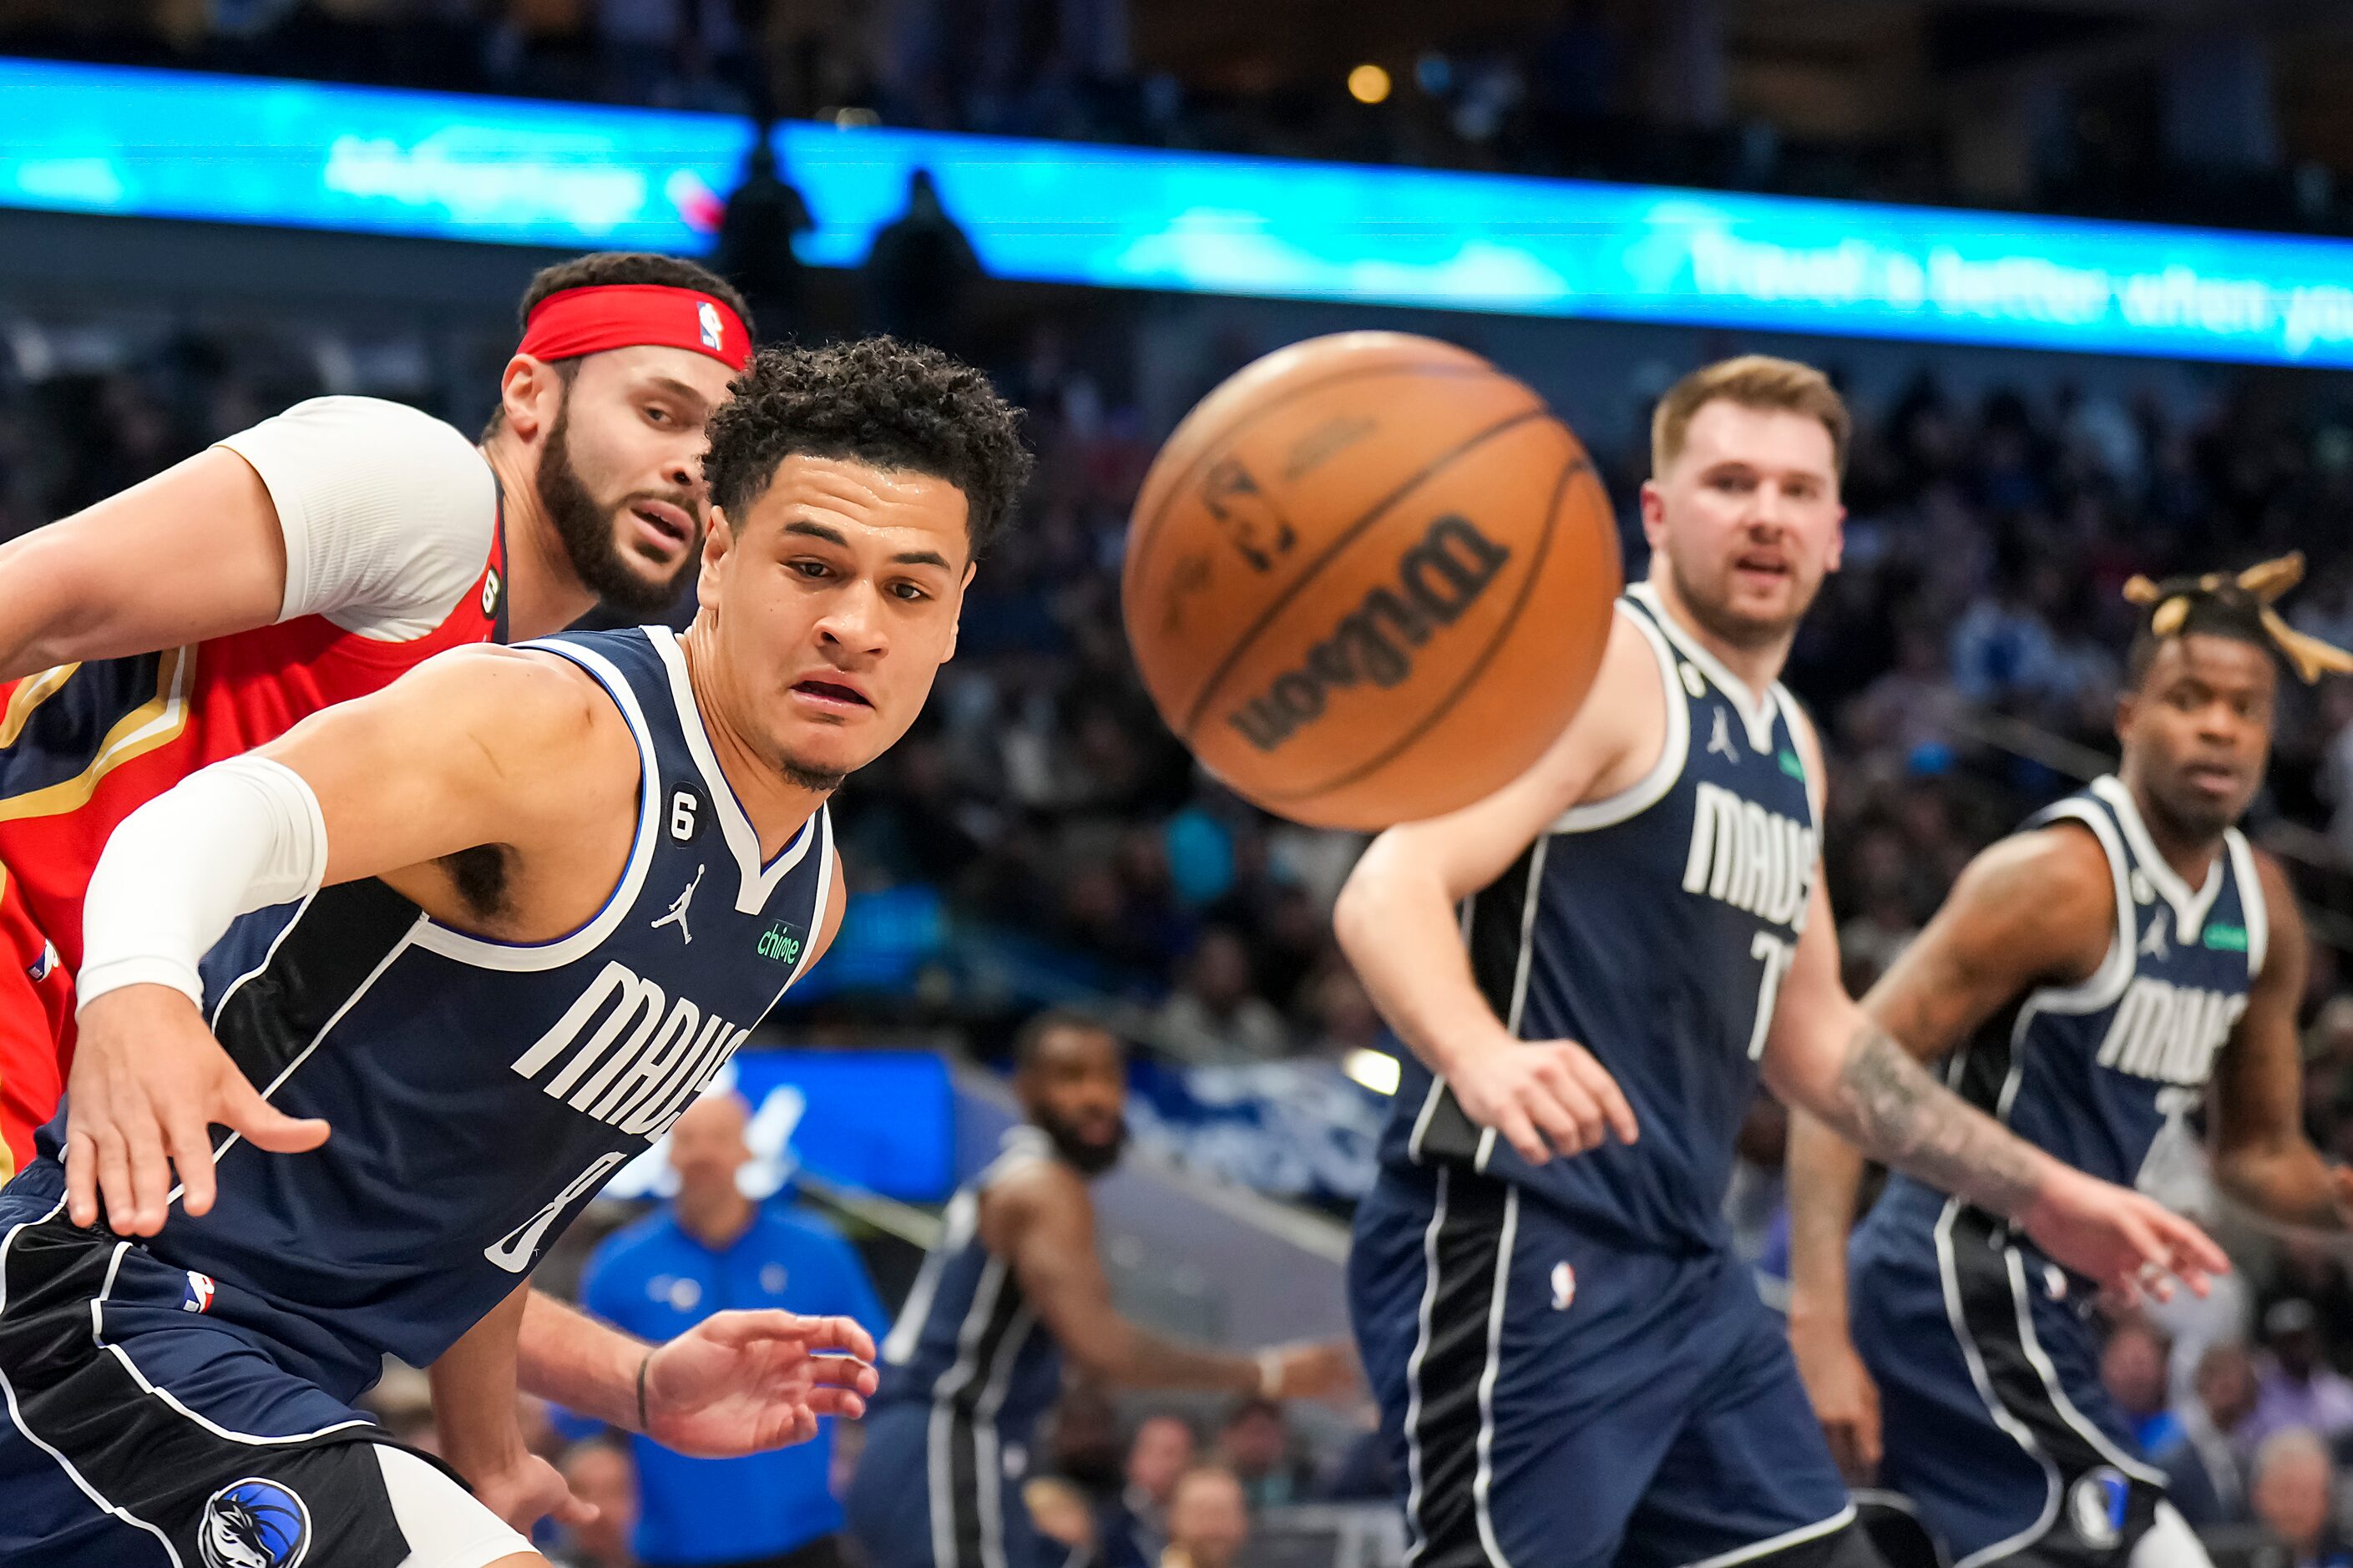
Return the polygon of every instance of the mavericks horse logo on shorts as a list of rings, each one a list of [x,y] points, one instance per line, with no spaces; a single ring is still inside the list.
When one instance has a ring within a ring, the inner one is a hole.
[[[299,1568],[310,1545],[311,1531],[307,1508],[299,1495],[279,1483],[260,1478],[248,1478],[234,1482],[213,1494],[206,1505],[200,1529],[200,1550],[206,1568]]]
[[[2099,1550],[2113,1547],[2122,1539],[2131,1491],[2126,1479],[2116,1468],[2103,1465],[2084,1474],[2073,1484],[2069,1495],[2069,1512],[2077,1535],[2088,1545]]]

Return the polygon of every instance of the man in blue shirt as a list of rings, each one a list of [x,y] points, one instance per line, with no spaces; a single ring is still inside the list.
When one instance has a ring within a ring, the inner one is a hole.
[[[747,1199],[737,1186],[737,1172],[751,1158],[744,1138],[750,1110],[735,1094],[713,1094],[689,1109],[671,1129],[670,1159],[680,1186],[670,1204],[610,1237],[593,1255],[583,1281],[583,1302],[592,1312],[632,1332],[665,1340],[722,1310],[770,1309],[849,1316],[880,1336],[889,1322],[860,1259],[848,1242],[814,1216]],[[842,1512],[828,1486],[834,1435],[828,1419],[811,1443],[741,1458],[693,1459],[633,1436],[641,1494],[636,1552],[650,1568],[836,1568]]]

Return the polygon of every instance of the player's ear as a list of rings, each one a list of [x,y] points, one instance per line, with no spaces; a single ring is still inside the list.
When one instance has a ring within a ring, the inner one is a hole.
[[[1848,514],[1843,504],[1838,506],[1832,521],[1825,568],[1826,572],[1834,574],[1840,570],[1842,563],[1843,542],[1843,524]]]
[[[2138,710],[2139,697],[2137,689],[2127,687],[2119,691],[2115,714],[2115,731],[2120,742],[2126,738],[2132,727]]]
[[[697,583],[698,599],[704,605],[717,604],[719,586],[724,564],[733,548],[733,529],[723,508],[714,504],[711,509],[709,523],[702,547]]]
[[[954,658],[959,636],[962,605],[976,573],[976,561],[967,563],[957,591],[957,597],[952,619],[945,649],[942,656],[942,663]]]
[[[554,364],[520,353],[510,360],[502,374],[501,387],[501,407],[506,426],[526,441],[542,434],[553,424],[563,395],[562,376]]]
[[[1655,478],[1643,481],[1639,492],[1639,506],[1645,537],[1654,552],[1659,548],[1664,533],[1665,519],[1663,495]]]

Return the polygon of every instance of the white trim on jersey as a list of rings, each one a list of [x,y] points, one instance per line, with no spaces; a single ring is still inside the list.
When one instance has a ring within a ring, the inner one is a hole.
[[[2158,850],[2129,790],[2112,773],[2094,780],[2088,787],[2115,811],[2141,870],[2176,914],[2178,942],[2186,946],[2196,943],[2207,916],[2222,886],[2224,857],[2217,856],[2201,888],[2193,892]]]
[[[693,696],[683,653],[676,634],[665,626],[650,626],[642,629],[668,670],[675,706],[687,748],[703,778],[720,828],[739,870],[739,886],[734,900],[735,909],[745,914],[757,914],[765,905],[776,884],[806,856],[811,847],[816,813],[771,864],[763,868],[758,835],[716,760]]]
[[[1419,1307],[1417,1339],[1407,1365],[1409,1402],[1404,1425],[1409,1478],[1406,1518],[1414,1537],[1403,1558],[1408,1565],[1415,1564],[1430,1545],[1420,1522],[1424,1485],[1419,1428],[1422,1402],[1422,1368],[1432,1342],[1434,1302],[1438,1288],[1438,1238],[1447,1214],[1451,1167],[1439,1166],[1433,1211],[1424,1235],[1425,1286]]]
[[[1822,843],[1826,780],[1816,777],[1813,767],[1808,761],[1809,747],[1795,743],[1801,739],[1811,738],[1811,752],[1819,759],[1822,752],[1810,716],[1783,684],[1777,681],[1772,688],[1783,720],[1791,731],[1793,748],[1799,758],[1810,811],[1810,824],[1815,831],[1817,846]]]
[[[1493,1568],[1512,1568],[1495,1531],[1490,1502],[1493,1479],[1493,1448],[1495,1427],[1493,1396],[1501,1368],[1503,1331],[1508,1296],[1522,1187],[1516,1183],[1507,1185],[1487,1327],[1485,1363],[1478,1386],[1480,1425],[1475,1445],[1477,1462],[1472,1489],[1476,1523],[1482,1542]]]
[[[25,1424],[16,1391],[5,1370],[0,1370],[0,1400],[4,1400],[11,1424],[35,1446],[54,1459],[78,1489],[103,1512],[145,1532],[158,1541],[173,1568],[184,1568],[183,1561],[164,1531],[110,1501],[89,1482],[64,1453],[42,1438]],[[67,1199],[61,1195],[52,1208],[37,1219],[19,1222],[0,1237],[0,1315],[5,1315],[6,1305],[6,1258],[18,1234],[32,1226],[47,1223],[65,1208]]]
[[[1676,622],[1662,603],[1655,588],[1647,582],[1632,584],[1625,591],[1654,613],[1658,625],[1684,658],[1690,660],[1737,710],[1752,748],[1758,754],[1772,752],[1771,729],[1778,712],[1777,686],[1768,686],[1762,694],[1757,693]]]
[[[1683,1565],[1683,1568],[1728,1568],[1834,1532],[1855,1521],[1857,1514],[1855,1504],[1852,1501],[1835,1514],[1819,1521],[1702,1560]],[[1901,1500],[1905,1511],[1915,1513],[1906,1500]]]
[[[1532,845],[1521,921],[1519,943],[1511,999],[1504,1021],[1507,1031],[1517,1039],[1524,1014],[1533,953],[1533,927],[1540,901],[1541,880],[1549,844],[1548,838],[1540,835]],[[1497,1142],[1497,1132],[1493,1127],[1481,1130],[1473,1168],[1484,1174]]]
[[[1965,1359],[1973,1384],[1991,1419],[2044,1469],[2047,1499],[2035,1521],[2026,1530],[1991,1544],[1960,1560],[1953,1568],[1974,1568],[2005,1556],[2034,1542],[2048,1531],[2056,1520],[2062,1499],[2061,1473],[2055,1461],[2042,1447],[2031,1429],[2011,1414],[1997,1396],[1977,1345],[1967,1326],[1951,1232],[1962,1204],[1957,1197],[1947,1203],[1935,1229],[1939,1274],[1948,1321]]]
[[[2127,1454],[2084,1415],[2065,1392],[2063,1384],[2034,1330],[2023,1257],[2016,1246],[2005,1246],[2003,1252],[2023,1349],[2044,1387],[2045,1394],[2058,1415],[2111,1465],[2129,1477],[2160,1487],[2168,1482],[2164,1473]]]
[[[2261,974],[2267,955],[2268,935],[2268,912],[2265,891],[2250,846],[2239,828],[2227,828],[2223,837],[2238,882],[2247,942],[2248,968],[2251,978]]]
[[[579,665],[607,691],[632,731],[640,757],[639,812],[630,852],[621,876],[601,908],[586,923],[563,937],[541,943],[509,943],[475,936],[424,917],[414,940],[417,948],[475,968],[514,973],[551,971],[581,958],[601,944],[633,910],[659,840],[657,829],[661,791],[661,773],[647,717],[625,675],[599,653],[577,644],[531,642],[516,646],[565,658]]]
[[[1556,834],[1589,832],[1630,820],[1662,799],[1681,776],[1687,760],[1690,739],[1690,707],[1677,675],[1675,656],[1657,625],[1648,616],[1620,605],[1615,613],[1627,617],[1649,641],[1659,664],[1667,727],[1660,755],[1649,772],[1632,785],[1608,797],[1573,805],[1555,819],[1546,831]]]
[[[90,1302],[93,1346],[111,1353],[128,1373],[142,1390],[217,1438],[254,1447],[278,1447],[301,1444],[335,1432],[377,1425],[368,1417],[355,1416],[308,1432],[272,1436],[249,1434],[225,1427],[185,1405],[168,1389],[153,1383],[137,1365],[123,1346],[107,1342],[103,1336],[103,1310],[113,1288],[122,1258],[133,1244],[124,1240],[115,1247],[99,1294]]]

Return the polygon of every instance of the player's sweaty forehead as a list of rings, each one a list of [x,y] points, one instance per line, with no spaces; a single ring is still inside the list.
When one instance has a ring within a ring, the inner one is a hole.
[[[829,535],[856,553],[902,561],[919,556],[959,575],[969,560],[968,506],[961,490],[944,479],[911,470],[880,468],[856,459],[794,454],[780,460],[772,481],[753,506],[745,528],[773,528],[797,541]]]
[[[1694,414],[1667,477],[1696,480],[1729,466],[1781,479],[1784,483],[1802,479],[1820,495],[1836,495],[1836,454],[1830,433],[1818,418],[1793,410],[1756,406],[1717,398]]]

